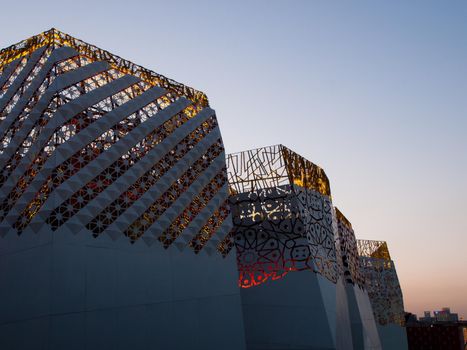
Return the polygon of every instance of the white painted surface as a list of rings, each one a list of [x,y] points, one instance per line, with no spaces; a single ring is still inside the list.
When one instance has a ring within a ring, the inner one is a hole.
[[[214,349],[244,349],[244,330],[234,253],[224,259],[219,255],[195,254],[190,250],[179,251],[174,246],[165,251],[158,243],[148,247],[141,239],[131,246],[125,238],[113,242],[106,234],[94,239],[88,231],[74,235],[61,228],[52,236],[43,230],[35,235],[29,229],[20,236],[10,234],[0,241],[3,248],[0,252],[0,279],[5,288],[0,288],[0,349]]]

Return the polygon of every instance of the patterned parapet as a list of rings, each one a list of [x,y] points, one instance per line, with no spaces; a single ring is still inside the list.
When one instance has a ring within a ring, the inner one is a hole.
[[[0,235],[28,230],[38,232],[46,227],[53,231],[68,230],[74,233],[82,231],[96,236],[107,235],[115,239],[124,235],[132,242],[141,238],[148,244],[158,241],[166,248],[173,243],[181,249],[188,246],[195,252],[219,250],[231,227],[224,149],[215,114],[204,94],[58,31],[53,29],[0,51],[0,226]]]
[[[361,270],[356,238],[350,221],[344,216],[338,208],[335,207],[338,230],[337,228],[338,236],[336,243],[336,248],[342,260],[342,264],[343,274],[346,282],[352,284],[352,285],[357,284],[360,288],[364,288],[365,282]]]
[[[392,324],[404,325],[404,309],[402,293],[394,264],[391,259],[387,245],[385,241],[363,240],[357,240],[358,251],[360,256],[361,270],[364,276],[365,282],[365,286],[368,292],[376,321],[381,325]]]
[[[232,234],[237,252],[237,262],[240,275],[238,284],[244,288],[250,287],[282,277],[291,271],[311,270],[318,273],[335,283],[338,277],[333,225],[333,209],[330,194],[329,182],[323,170],[282,145],[277,145],[228,155],[227,162],[229,181],[231,195],[230,200],[234,223]]]

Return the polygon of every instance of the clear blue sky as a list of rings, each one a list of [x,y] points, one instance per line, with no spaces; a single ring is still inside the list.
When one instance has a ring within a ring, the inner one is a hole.
[[[449,306],[467,318],[467,1],[311,1],[125,1],[47,1],[10,1],[1,3],[0,20],[2,24],[0,47],[4,47],[47,29],[54,27],[207,93],[212,107],[216,109],[228,153],[281,142],[323,167],[331,180],[334,202],[352,222],[358,237],[387,240],[398,270],[407,310],[417,312]]]

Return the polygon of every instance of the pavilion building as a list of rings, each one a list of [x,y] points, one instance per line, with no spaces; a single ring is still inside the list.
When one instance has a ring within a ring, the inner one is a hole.
[[[351,342],[350,324],[344,319],[338,318],[336,294],[340,277],[335,245],[334,214],[328,178],[322,169],[284,146],[277,145],[227,155],[227,163],[231,197],[230,202],[233,218],[234,234],[244,319],[247,348],[252,350],[267,349],[335,349],[339,347],[338,341],[339,337],[345,338],[343,344]]]
[[[0,236],[0,325],[0,349],[149,349],[245,349],[244,331],[237,277],[235,254],[228,255],[232,223],[228,200],[228,188],[224,148],[215,113],[204,94],[61,32],[52,29],[0,51]]]
[[[386,241],[366,240],[357,240],[358,249],[360,260],[360,268],[365,280],[365,287],[368,293],[377,325],[383,349],[407,349],[407,336],[405,328],[403,297],[394,263],[391,258]]]
[[[226,155],[215,112],[210,107],[205,94],[61,32],[54,28],[0,51],[0,283],[0,349],[201,349],[205,350],[352,349],[406,349],[402,293],[386,242],[356,240],[350,221],[333,205],[329,181],[323,169],[283,145],[272,146]]]

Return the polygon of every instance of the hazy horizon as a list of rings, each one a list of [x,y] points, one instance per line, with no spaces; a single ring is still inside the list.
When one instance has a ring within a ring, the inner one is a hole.
[[[467,189],[467,3],[462,1],[359,1],[342,3],[326,1],[266,1],[246,2],[189,1],[75,2],[43,1],[4,2],[0,16],[3,26],[0,43],[3,48],[53,27],[206,93],[217,114],[226,149],[228,153],[281,143],[324,168],[330,180],[334,203],[353,224],[357,238],[386,240],[395,263],[403,292],[406,310],[421,316],[424,310],[438,310],[445,306],[467,318],[467,222],[465,218]]]

